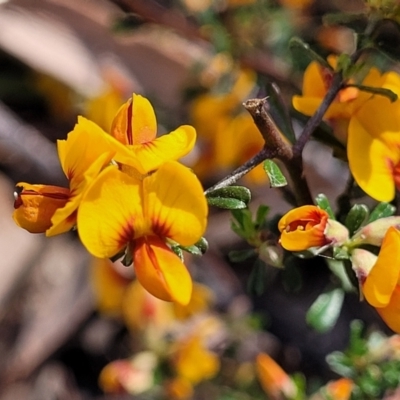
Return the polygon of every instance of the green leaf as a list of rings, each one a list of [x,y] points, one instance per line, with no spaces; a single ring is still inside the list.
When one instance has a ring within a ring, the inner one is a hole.
[[[182,261],[184,260],[183,256],[183,252],[181,247],[179,246],[171,246],[171,249],[180,259]]]
[[[269,212],[269,207],[265,205],[260,205],[257,210],[256,215],[255,223],[257,227],[262,227],[264,224],[266,220],[266,218]]]
[[[344,291],[339,287],[328,292],[322,293],[313,303],[307,313],[306,318],[307,323],[320,333],[326,332],[334,326],[339,316],[342,306],[344,298]]]
[[[326,261],[329,267],[332,272],[341,282],[343,289],[348,292],[353,292],[356,290],[355,289],[347,273],[344,262],[342,261],[330,259],[326,259]]]
[[[318,194],[315,199],[316,203],[320,208],[328,213],[330,219],[336,220],[335,219],[335,217],[329,201],[326,195],[321,193],[322,194]]]
[[[333,71],[333,69],[326,60],[313,50],[310,47],[310,46],[301,39],[297,37],[293,37],[289,42],[289,48],[291,51],[294,59],[298,58],[302,59],[306,58],[312,61],[317,61],[321,65],[329,70]]]
[[[249,249],[247,250],[234,250],[229,252],[228,256],[231,262],[236,262],[234,263],[242,262],[256,255],[256,253],[254,249]]]
[[[209,245],[208,246],[208,242],[203,236],[199,241],[195,243],[195,246],[198,247],[202,254],[205,254],[208,249]]]
[[[366,85],[352,84],[347,84],[346,87],[355,87],[362,91],[383,96],[388,98],[391,102],[395,102],[398,98],[397,94],[392,91],[392,90],[384,88],[365,86]]]
[[[210,206],[211,205],[226,209],[239,209],[246,208],[251,199],[251,193],[249,189],[245,187],[241,186],[228,186],[228,187],[217,189],[210,192],[205,195]]]
[[[269,178],[270,182],[270,186],[274,188],[277,187],[282,187],[287,185],[287,183],[286,179],[278,166],[274,161],[270,160],[266,160],[263,165],[264,169],[266,172]]]
[[[190,245],[192,246],[179,246],[181,249],[193,255],[200,256],[203,254],[201,250],[195,245]]]
[[[208,203],[210,206],[214,206],[219,208],[231,210],[238,209],[243,209],[247,207],[246,203],[240,200],[228,198],[207,198]]]
[[[367,221],[369,214],[369,210],[367,206],[363,204],[355,204],[350,210],[345,220],[345,226],[348,228],[350,237]]]
[[[286,104],[283,100],[279,89],[276,84],[269,82],[265,85],[266,94],[268,97],[267,105],[268,107],[268,111],[277,127],[282,133],[291,143],[295,143],[295,135],[292,124],[292,120],[287,109]]]
[[[353,30],[358,33],[362,33],[364,31],[368,21],[367,13],[330,13],[323,16],[323,23],[327,25],[339,25],[347,27]]]
[[[250,294],[254,293],[259,296],[263,294],[265,289],[265,285],[267,276],[266,264],[262,260],[258,259],[255,262],[247,283],[247,292]]]
[[[239,236],[245,239],[249,238],[254,234],[255,230],[254,224],[252,220],[252,216],[250,210],[246,209],[231,210],[232,215],[236,221],[232,221],[231,227],[234,232]]]
[[[395,211],[396,211],[396,207],[389,203],[384,202],[380,202],[374,209],[371,213],[368,220],[368,224],[376,220],[394,215]]]

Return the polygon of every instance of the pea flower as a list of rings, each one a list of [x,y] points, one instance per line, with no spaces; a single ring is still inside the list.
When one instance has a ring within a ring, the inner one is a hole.
[[[345,124],[345,133],[338,133],[339,139],[347,143],[347,153],[350,169],[358,185],[369,195],[379,201],[391,201],[394,197],[396,188],[400,188],[400,157],[398,133],[400,129],[400,100],[392,102],[385,96],[373,94],[362,91],[354,87],[348,87],[339,91],[338,95],[326,112],[324,118],[336,124],[342,128]],[[293,107],[306,115],[313,115],[330,87],[333,72],[313,61],[305,71],[302,96],[293,96]],[[361,83],[366,86],[392,90],[396,94],[400,94],[400,76],[394,72],[387,72],[381,75],[376,68],[371,68]],[[331,64],[336,64],[335,60],[331,59]]]
[[[368,303],[374,307],[385,322],[392,330],[398,333],[400,332],[400,321],[399,317],[400,313],[400,233],[395,227],[390,227],[387,232],[383,240],[381,249],[375,263],[372,266],[367,264],[366,268],[370,270],[365,279],[361,284],[363,294]]]
[[[155,296],[164,300],[187,304],[191,298],[192,283],[189,273],[180,259],[168,246],[170,239],[185,246],[192,245],[202,237],[206,227],[208,207],[200,182],[190,170],[177,162],[170,161],[165,163],[156,171],[143,179],[123,172],[114,167],[108,167],[97,178],[83,196],[78,213],[78,232],[83,243],[89,252],[98,258],[110,258],[128,246],[132,253],[136,276],[145,289]]]
[[[107,134],[95,124],[80,116],[78,122],[65,140],[61,140],[57,142],[58,153],[62,169],[69,182],[69,188],[44,185],[32,185],[25,183],[19,183],[15,186],[22,189],[16,193],[13,217],[17,225],[33,233],[41,233],[45,232],[48,237],[68,231],[76,224],[76,212],[83,193],[87,186],[110,161],[117,153],[123,155],[127,152],[127,149]]]
[[[329,219],[328,213],[316,206],[310,205],[306,205],[292,210],[285,214],[280,220],[278,224],[278,228],[281,233],[280,242],[285,249],[291,251],[301,251],[313,247],[321,247],[327,245],[339,245],[344,243],[348,238],[348,229],[336,221]]]
[[[133,94],[131,99],[124,103],[117,113],[113,121],[111,129],[111,135],[119,142],[126,146],[129,152],[121,155],[118,160],[120,163],[134,168],[141,174],[145,174],[156,169],[164,162],[170,160],[177,160],[190,152],[194,146],[196,138],[196,131],[192,126],[186,125],[182,125],[172,132],[163,136],[157,137],[157,122],[154,110],[148,99],[137,94]]]
[[[256,369],[258,378],[265,393],[272,398],[277,399],[281,398],[283,394],[287,399],[295,398],[297,393],[297,389],[293,381],[279,365],[266,353],[259,353],[256,359]]]

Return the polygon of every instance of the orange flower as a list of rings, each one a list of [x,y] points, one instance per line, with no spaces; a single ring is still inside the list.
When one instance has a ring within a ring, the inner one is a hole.
[[[382,242],[382,246],[377,259],[362,285],[362,290],[366,300],[374,307],[388,326],[394,331],[400,333],[400,239],[400,232],[393,227],[390,227],[387,232]]]
[[[320,247],[329,244],[340,244],[345,242],[348,238],[348,231],[342,224],[330,219],[328,213],[316,206],[310,205],[306,205],[290,211],[281,218],[278,224],[278,228],[281,233],[280,243],[286,250],[295,251],[301,251],[313,247]]]
[[[256,369],[259,380],[264,391],[267,395],[274,399],[278,399],[282,397],[282,393],[287,398],[294,398],[297,392],[297,388],[292,380],[276,362],[266,353],[260,353],[256,359]]]
[[[33,185],[22,182],[17,184],[16,188],[15,197],[13,218],[17,225],[32,233],[42,233],[51,227],[51,219],[57,209],[64,207],[68,200],[70,195],[70,190],[62,187],[46,185]]]
[[[354,386],[354,382],[350,379],[346,378],[342,378],[335,381],[329,382],[326,387],[326,395],[330,398],[337,400],[346,400],[350,399],[351,393]]]

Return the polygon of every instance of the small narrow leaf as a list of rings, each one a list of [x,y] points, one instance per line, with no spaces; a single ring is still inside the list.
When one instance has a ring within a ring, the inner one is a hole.
[[[334,326],[339,316],[342,306],[344,298],[344,292],[340,287],[320,295],[318,297],[311,306],[307,313],[306,318],[307,323],[317,331],[321,333],[327,332],[329,330]]]
[[[273,120],[278,128],[282,133],[291,143],[295,143],[295,136],[290,115],[285,103],[282,98],[280,91],[276,84],[269,82],[265,85],[266,95],[268,96],[267,107],[268,105],[268,110]]]
[[[316,204],[322,209],[328,213],[329,217],[329,218],[334,220],[335,218],[334,214],[328,199],[325,195],[321,193],[315,198]]]
[[[208,242],[203,236],[199,241],[195,243],[195,246],[200,250],[202,254],[205,254],[208,249],[209,245],[208,246]]]
[[[282,187],[287,185],[287,183],[286,179],[278,166],[274,161],[270,160],[266,160],[263,165],[264,169],[266,172],[269,178],[270,182],[270,186],[274,188],[277,187]]]
[[[324,67],[329,69],[333,71],[333,69],[324,58],[320,56],[320,55],[310,48],[310,46],[301,39],[297,37],[293,37],[289,42],[289,47],[295,59],[299,57],[301,59],[307,58],[311,61],[316,61]]]
[[[355,87],[362,91],[364,91],[370,93],[384,96],[388,98],[391,102],[395,102],[398,98],[397,94],[392,91],[392,90],[384,88],[366,86],[357,84],[347,84],[346,87]]]
[[[182,262],[183,260],[183,252],[181,247],[179,246],[171,246],[171,250],[181,259]]]
[[[267,272],[265,263],[261,259],[257,259],[254,264],[250,276],[248,280],[247,288],[247,292],[250,294],[254,293],[259,296],[263,294],[265,289],[265,284],[267,276]]]
[[[253,250],[255,249],[250,249],[246,250],[234,250],[229,252],[228,256],[230,260],[231,261],[237,263],[242,262],[256,255],[256,252]]]
[[[190,245],[192,246],[179,246],[182,250],[186,251],[191,254],[193,255],[200,256],[203,254],[201,250],[195,245]]]
[[[381,218],[389,217],[393,215],[394,215],[395,211],[396,211],[396,207],[389,203],[384,202],[380,202],[374,209],[371,213],[368,220],[368,223],[372,222]]]
[[[257,227],[262,227],[265,222],[267,216],[269,212],[269,207],[265,205],[260,205],[257,210],[255,222]]]
[[[367,206],[363,204],[355,204],[350,210],[345,220],[345,225],[348,229],[349,231],[350,237],[367,221],[369,214],[369,210]]]
[[[247,207],[246,203],[240,200],[229,198],[219,198],[215,197],[217,198],[207,198],[208,203],[210,206],[214,206],[219,208],[231,210],[238,209],[243,209]]]

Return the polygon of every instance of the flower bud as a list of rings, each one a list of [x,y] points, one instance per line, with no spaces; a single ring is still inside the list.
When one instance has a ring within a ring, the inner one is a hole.
[[[352,238],[351,241],[357,244],[369,244],[377,246],[381,246],[383,239],[386,234],[387,230],[392,226],[398,229],[400,228],[400,216],[389,216],[391,217],[382,218],[374,221],[361,228]]]
[[[14,193],[15,197],[13,218],[17,225],[32,233],[43,233],[52,226],[51,219],[57,209],[65,206],[70,196],[70,190],[66,188],[55,186],[37,184],[33,185],[24,182],[16,184],[17,191]]]
[[[348,238],[348,229],[338,222],[330,219],[328,213],[316,206],[309,205],[293,209],[282,217],[278,224],[278,228],[281,233],[280,243],[286,250],[295,251],[300,251],[308,249],[312,247],[321,247],[325,245],[339,245],[344,243]]]
[[[370,272],[376,261],[378,257],[374,254],[364,249],[354,249],[351,255],[352,267],[358,279],[361,284],[363,283]]]

